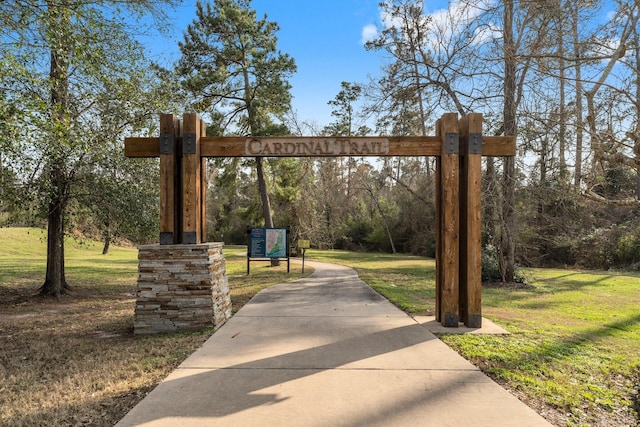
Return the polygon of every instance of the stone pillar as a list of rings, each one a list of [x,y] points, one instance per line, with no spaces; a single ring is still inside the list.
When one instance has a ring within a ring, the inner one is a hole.
[[[163,245],[145,245],[139,247],[139,273],[137,287],[137,300],[135,309],[134,334],[151,334],[156,333],[189,331],[212,327],[221,327],[231,316],[231,303],[225,261],[222,252],[223,242],[212,243]]]

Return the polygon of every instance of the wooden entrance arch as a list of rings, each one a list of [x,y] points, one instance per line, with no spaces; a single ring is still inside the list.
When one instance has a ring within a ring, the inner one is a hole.
[[[206,240],[206,184],[205,161],[207,157],[313,157],[366,156],[436,156],[436,319],[446,327],[458,327],[460,321],[470,328],[481,328],[481,156],[515,156],[515,137],[482,136],[482,114],[472,113],[459,119],[457,113],[446,113],[436,122],[436,136],[385,137],[207,137],[204,123],[196,113],[186,113],[181,121],[173,114],[161,114],[160,119],[160,136],[156,138],[125,138],[125,153],[126,157],[160,157],[160,244],[201,244]]]

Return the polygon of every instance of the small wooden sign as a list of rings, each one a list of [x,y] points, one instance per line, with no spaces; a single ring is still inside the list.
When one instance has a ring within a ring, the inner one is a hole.
[[[300,249],[309,249],[310,247],[310,240],[298,240],[298,242],[297,247]]]

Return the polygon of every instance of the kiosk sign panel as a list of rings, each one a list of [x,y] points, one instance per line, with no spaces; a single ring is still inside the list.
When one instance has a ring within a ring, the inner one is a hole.
[[[287,229],[265,228],[251,228],[249,235],[249,257],[254,258],[287,258]]]

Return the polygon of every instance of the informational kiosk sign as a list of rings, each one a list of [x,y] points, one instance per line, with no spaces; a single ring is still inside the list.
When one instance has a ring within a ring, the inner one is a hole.
[[[287,272],[290,271],[289,242],[289,228],[249,228],[247,230],[248,237],[247,252],[247,275],[250,271],[250,260],[259,261],[270,261],[273,259],[287,259]]]

